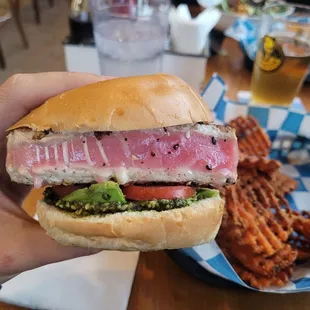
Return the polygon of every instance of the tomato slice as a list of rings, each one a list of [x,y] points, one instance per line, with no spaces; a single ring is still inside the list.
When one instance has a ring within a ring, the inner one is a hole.
[[[186,199],[191,197],[195,195],[195,189],[191,187],[187,186],[144,186],[128,185],[124,186],[122,190],[127,199],[134,200],[143,201],[157,199],[174,199],[179,198]]]

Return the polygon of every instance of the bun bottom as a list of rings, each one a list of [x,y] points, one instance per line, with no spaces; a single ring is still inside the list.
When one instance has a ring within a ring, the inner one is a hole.
[[[47,234],[61,244],[75,246],[104,249],[108,250],[139,251],[148,251],[189,247],[214,240],[220,226],[224,207],[224,201],[220,198],[208,198],[194,203],[187,207],[159,212],[155,211],[127,212],[118,213],[102,216],[75,217],[52,206],[47,204],[43,201],[39,201],[37,207],[37,212],[40,224],[47,232]]]

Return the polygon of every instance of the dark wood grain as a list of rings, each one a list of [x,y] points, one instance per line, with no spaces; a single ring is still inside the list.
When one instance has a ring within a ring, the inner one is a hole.
[[[16,306],[7,304],[5,303],[0,302],[0,310],[27,310],[27,308],[21,307]]]
[[[278,309],[285,310],[308,310],[310,302],[310,294],[303,293],[282,295],[276,294],[259,293],[241,289],[226,289],[209,286],[192,277],[187,274],[176,265],[172,261],[164,252],[160,251],[161,252],[141,253],[129,303],[128,310],[142,309],[155,310],[170,310],[174,309],[179,310],[197,309],[216,310],[274,310]]]
[[[179,310],[196,309],[229,310],[254,310],[269,309],[294,310],[292,309],[305,310],[310,308],[310,294],[305,293],[299,294],[291,294],[283,295],[256,293],[251,291],[240,289],[225,289],[209,286],[193,278],[187,274],[176,265],[172,261],[163,251],[156,252],[141,253],[129,302],[128,310],[144,309],[153,310],[167,310],[175,309]],[[237,43],[229,39],[224,42],[224,49],[228,51],[228,56],[214,56],[209,59],[206,72],[206,81],[214,72],[218,72],[228,85],[227,96],[235,100],[237,91],[249,89],[250,79],[251,75],[244,67],[243,56]],[[35,201],[39,198],[40,192],[36,190],[30,195],[25,203],[25,207],[30,214],[34,214],[34,209]],[[310,84],[304,86],[300,94],[301,97],[308,110],[310,110]],[[21,309],[16,307],[7,305],[0,303],[0,309]]]

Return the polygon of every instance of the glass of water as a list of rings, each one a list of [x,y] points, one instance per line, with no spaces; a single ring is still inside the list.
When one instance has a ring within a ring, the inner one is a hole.
[[[101,74],[111,76],[130,76],[156,73],[161,71],[162,58],[167,40],[168,26],[168,17],[170,4],[170,0],[91,0],[95,40],[99,57]]]

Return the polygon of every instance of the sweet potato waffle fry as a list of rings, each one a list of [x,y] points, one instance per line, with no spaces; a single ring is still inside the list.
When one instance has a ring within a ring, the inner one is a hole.
[[[294,179],[280,172],[281,162],[265,158],[269,153],[271,143],[268,137],[255,119],[251,117],[239,117],[228,124],[236,129],[240,154],[240,160],[238,168],[238,184],[219,189],[226,200],[226,206],[221,227],[216,239],[223,252],[231,263],[240,277],[248,284],[259,289],[265,288],[272,285],[277,286],[283,286],[288,282],[293,270],[296,261],[310,259],[310,213],[306,212],[301,213],[291,210],[284,196],[297,188],[298,184]]]
[[[273,213],[271,209],[262,208],[257,204],[256,206],[249,201],[245,194],[239,186],[236,186],[233,190],[242,200],[232,204],[228,203],[226,211],[229,215],[223,219],[228,221],[222,224],[228,226],[230,230],[229,234],[233,239],[238,237],[240,245],[245,245],[251,248],[252,254],[260,254],[266,256],[272,255],[282,247],[282,241],[286,241],[290,232],[286,232],[277,221],[278,216],[282,217],[278,208],[276,213]],[[228,202],[231,196],[227,194],[226,199]],[[238,225],[235,223],[241,223]]]
[[[236,134],[238,138],[238,143],[240,152],[246,154],[250,156],[255,156],[264,157],[268,155],[270,150],[271,144],[269,137],[267,135],[259,125],[256,119],[251,116],[245,117],[241,116],[231,121],[228,125],[236,129]]]
[[[287,230],[290,226],[291,221],[288,214],[282,211],[281,207],[276,206],[273,208],[266,208],[259,203],[255,207],[250,201],[239,183],[237,186],[227,189],[226,198],[226,213],[223,219],[223,223],[217,239],[220,246],[224,241],[227,246],[229,253],[250,270],[264,276],[271,276],[279,269],[285,268],[293,263],[297,254],[285,243],[290,235],[291,231]],[[263,191],[259,195],[266,195]]]
[[[302,211],[301,213],[294,211],[293,216],[293,227],[295,231],[296,232],[308,240],[310,240],[310,213],[306,211]]]
[[[297,235],[292,235],[289,240],[289,242],[293,248],[295,248],[297,251],[297,256],[296,260],[301,262],[306,261],[310,259],[310,241],[305,238],[305,237]]]
[[[275,191],[278,195],[282,195],[283,197],[287,194],[296,189],[298,185],[298,182],[294,179],[284,174],[279,171],[275,171],[275,173],[273,173],[272,178],[273,187]]]
[[[241,153],[239,159],[239,166],[245,168],[254,168],[260,171],[267,173],[271,173],[278,170],[279,169],[281,165],[279,161],[275,160],[271,160],[264,157],[253,156],[249,156],[243,153]]]
[[[284,269],[278,271],[274,276],[270,277],[266,277],[258,275],[251,271],[246,269],[242,265],[238,264],[232,264],[233,267],[243,281],[249,284],[249,285],[258,289],[262,289],[271,286],[284,286],[289,280],[292,274],[294,269],[294,265],[288,267]]]

